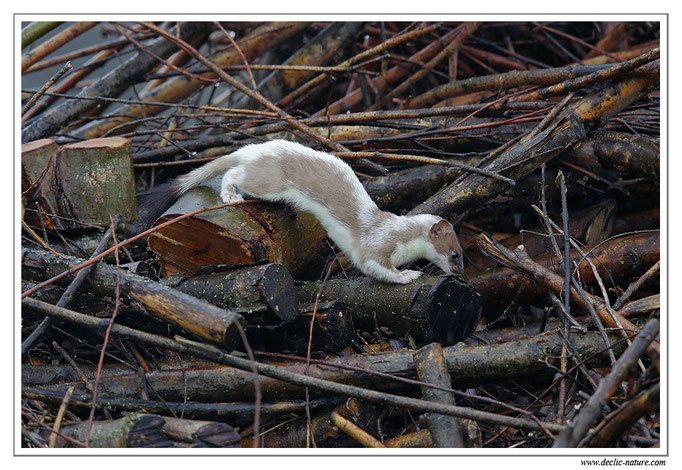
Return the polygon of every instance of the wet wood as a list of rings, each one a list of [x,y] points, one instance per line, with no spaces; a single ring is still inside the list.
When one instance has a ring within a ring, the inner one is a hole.
[[[628,177],[643,177],[657,181],[660,177],[660,144],[651,139],[624,133],[598,129],[591,134],[591,138],[580,143],[567,154],[566,158],[579,164],[615,169],[621,174]]]
[[[109,73],[97,80],[91,85],[83,89],[78,96],[85,99],[70,99],[46,111],[39,117],[22,129],[22,143],[51,136],[60,129],[98,106],[98,100],[87,99],[99,96],[109,97],[117,95],[142,77],[158,64],[156,58],[144,51],[139,51],[126,61],[116,67],[115,72]],[[159,37],[146,46],[157,57],[165,58],[175,51],[177,47]],[[203,32],[207,26],[204,22],[184,23],[180,31],[174,28],[175,32],[185,39],[189,39]],[[96,135],[83,135],[84,138],[100,137],[101,133]]]
[[[90,447],[101,448],[128,448],[132,447],[143,448],[155,448],[172,447],[172,443],[162,432],[165,420],[159,416],[139,414],[129,416],[113,421],[101,421],[93,423],[92,430],[90,434]],[[61,432],[66,435],[81,442],[85,442],[87,434],[87,422],[62,428]],[[66,442],[63,438],[57,437],[58,447],[64,447]]]
[[[446,366],[442,348],[439,343],[432,343],[419,349],[414,355],[414,360],[417,376],[420,381],[441,387],[451,388],[451,378]],[[455,448],[465,447],[465,432],[463,422],[459,418],[427,412],[424,416],[433,441],[436,447]],[[424,399],[452,405],[456,404],[455,398],[452,393],[428,387],[422,385],[421,390]]]
[[[181,221],[154,232],[149,238],[149,247],[160,258],[163,275],[179,272],[195,273],[201,268],[220,265],[231,266],[268,262],[281,264],[294,275],[306,271],[312,263],[319,262],[327,252],[326,233],[312,215],[271,203],[258,202],[247,207],[236,206],[204,213]],[[219,180],[215,179],[185,194],[156,221],[155,225],[200,208],[215,206],[222,202],[219,196]]]
[[[544,360],[557,364],[562,344],[560,337],[553,331],[544,334],[499,344],[469,346],[465,347],[453,346],[442,349],[454,387],[467,387],[518,379],[530,376],[536,379],[553,377],[554,371]],[[231,367],[209,366],[171,370],[158,370],[145,375],[149,385],[166,400],[181,401],[185,395],[191,400],[204,402],[249,400],[253,393],[253,375]],[[415,387],[401,382],[377,378],[362,371],[378,372],[405,377],[415,377],[413,350],[375,354],[341,356],[327,360],[330,365],[310,363],[309,375],[341,383],[348,383],[388,391],[403,391]],[[589,333],[572,336],[572,343],[577,353],[589,360],[589,366],[605,365],[609,360],[604,352],[604,341],[598,333]],[[137,373],[102,378],[100,395],[104,398],[113,397],[137,397]],[[260,386],[264,397],[291,398],[298,399],[303,391],[301,387],[260,375]],[[273,363],[282,370],[303,373],[306,364],[304,360],[298,362],[290,361]],[[76,393],[86,393],[86,387],[80,383],[65,383],[40,388],[63,394],[69,384],[76,385]],[[622,351],[622,343],[615,343],[616,352]],[[329,365],[350,366],[354,369],[335,368]]]
[[[286,351],[298,354],[307,354],[309,339],[312,350],[318,352],[337,353],[350,346],[356,335],[352,316],[343,302],[337,301],[319,302],[316,307],[314,304],[302,305],[299,308],[300,313],[289,323],[278,325],[256,325],[252,328],[247,326],[246,332],[253,348],[270,351]],[[312,337],[310,335],[311,322],[313,322]]]
[[[236,312],[242,315],[246,322],[264,326],[289,322],[298,316],[298,297],[293,279],[284,266],[277,264],[267,264],[261,266],[249,267],[222,273],[214,273],[188,277],[181,275],[165,278],[164,284],[186,294],[205,300],[218,307]]]
[[[22,194],[26,195],[26,199],[29,210],[24,212],[24,218],[30,225],[41,226],[41,220],[46,227],[63,229],[66,225],[61,218],[57,217],[58,199],[54,186],[55,182],[55,156],[58,150],[57,144],[51,139],[42,139],[21,145]]]
[[[588,247],[585,251],[590,253],[590,257],[602,278],[621,279],[633,279],[644,272],[660,258],[660,236],[658,232],[650,232],[616,238],[596,247]],[[469,272],[472,285],[481,296],[484,311],[490,315],[489,319],[495,318],[494,312],[506,308],[513,299],[520,303],[546,298],[547,288],[510,268],[496,268],[485,272]],[[572,252],[571,259],[575,262],[581,261],[578,267],[582,281],[589,284],[596,282],[591,268],[578,253]],[[535,258],[537,264],[551,269],[557,265],[556,257],[552,255]]]
[[[172,323],[199,337],[221,345],[235,345],[237,340],[233,325],[240,318],[237,313],[218,308],[204,301],[162,285],[157,282],[120,270],[120,288],[134,298],[150,313],[161,319]],[[52,277],[53,274],[63,272],[85,260],[72,257],[62,259],[46,251],[24,249],[22,253],[22,276],[29,279],[42,280]],[[83,289],[112,297],[116,289],[117,279],[117,268],[101,263],[93,268]],[[74,276],[67,276],[61,281],[68,284]]]
[[[486,169],[496,171],[511,167],[504,175],[518,180],[561,153],[571,145],[584,139],[583,135],[576,131],[574,125],[568,122],[558,123],[556,128],[550,127],[529,141],[511,148],[495,159]],[[581,100],[570,108],[570,112],[587,131],[605,122],[611,117],[641,97],[648,88],[657,82],[658,76],[649,74],[621,80],[610,86]],[[424,202],[410,212],[414,214],[432,213],[446,215],[451,212],[459,212],[491,199],[504,189],[505,184],[476,174],[470,174],[460,182],[449,186]]]
[[[42,90],[22,89],[22,264],[22,447],[83,446],[80,440],[58,437],[49,429],[81,427],[91,407],[95,375],[99,375],[92,446],[169,445],[186,448],[262,445],[275,448],[443,447],[546,448],[563,443],[587,408],[591,425],[575,439],[581,446],[660,446],[660,338],[623,370],[625,350],[642,324],[662,316],[660,296],[660,185],[666,162],[660,159],[660,59],[661,35],[658,21],[495,22],[417,21],[409,18],[345,21],[108,22],[86,34],[92,45],[75,51],[71,39],[87,23],[67,23],[55,34],[43,36],[55,23],[33,23],[23,31],[23,83]],[[336,253],[316,219],[284,205],[253,201],[218,211],[217,179],[182,197],[173,208],[144,205],[179,175],[246,144],[276,139],[294,140],[347,159],[379,208],[398,214],[435,213],[453,222],[462,245],[466,279],[442,275],[424,259],[403,268],[421,270],[425,276],[407,286],[378,283],[353,270],[343,253]],[[93,260],[90,278],[65,308],[58,303],[81,258],[89,257],[114,211],[124,216],[115,233],[124,249]],[[571,241],[553,233],[535,205],[571,234]],[[624,371],[608,394],[595,393],[602,379]],[[571,265],[564,271],[557,246],[570,245]],[[121,267],[120,304],[115,304],[117,264]],[[127,154],[109,165],[101,151]],[[250,347],[238,337],[234,322],[242,323]],[[569,296],[562,281],[572,273],[576,280]],[[41,337],[39,320],[58,323]],[[50,75],[49,67],[62,68],[64,76]],[[67,72],[69,59],[81,65]],[[68,410],[61,405],[72,389]]]
[[[397,338],[408,334],[419,341],[440,341],[444,344],[450,345],[466,337],[475,327],[481,315],[480,300],[475,290],[464,281],[455,277],[422,276],[415,281],[405,285],[383,283],[364,277],[345,280],[332,278],[325,283],[320,300],[342,300],[353,314],[353,322],[356,328],[370,332],[374,331],[377,327],[387,334]],[[299,298],[301,302],[313,302],[320,288],[319,282],[304,282],[299,285]]]

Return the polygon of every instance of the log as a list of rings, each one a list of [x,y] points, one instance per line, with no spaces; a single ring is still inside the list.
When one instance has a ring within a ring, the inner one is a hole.
[[[257,325],[252,328],[247,325],[246,332],[252,348],[265,351],[281,352],[286,351],[296,354],[303,354],[307,352],[310,329],[314,306],[310,304],[300,306],[300,313],[294,320],[288,323],[274,326],[263,326]],[[313,326],[311,347],[312,351],[319,351],[329,353],[338,353],[350,345],[355,336],[352,317],[345,304],[339,301],[318,303]]]
[[[660,309],[660,294],[656,294],[627,303],[622,308],[618,310],[619,314],[628,319],[637,316],[650,313]]]
[[[585,209],[572,213],[569,222],[569,233],[571,237],[589,246],[594,246],[606,239],[612,234],[617,205],[616,200],[609,199],[589,206]],[[548,255],[547,262],[553,257],[550,238],[544,235],[546,229],[542,226],[536,226],[498,241],[504,246],[511,249],[521,244],[525,246],[529,256],[535,258],[541,255]],[[467,253],[469,266],[467,270],[470,278],[482,270],[497,266],[496,262],[480,252]],[[563,235],[555,234],[554,238],[558,244],[563,243]]]
[[[29,204],[29,210],[25,212],[25,219],[27,223],[36,226],[41,226],[40,217],[45,227],[50,228],[65,229],[66,225],[61,218],[56,217],[58,204],[57,196],[54,190],[55,179],[54,160],[59,146],[51,139],[41,139],[23,145],[21,150],[22,174],[22,194],[26,193],[28,198],[38,206],[40,213],[33,211],[34,204]]]
[[[598,129],[591,134],[591,138],[580,143],[565,155],[565,158],[573,162],[587,166],[608,168],[615,169],[625,177],[644,177],[657,182],[660,177],[660,151],[659,144],[648,138],[602,129]]]
[[[152,104],[156,102],[171,103],[179,103],[202,87],[206,86],[206,82],[198,79],[188,77],[183,75],[169,80],[142,95],[141,100],[151,103],[143,106],[135,104],[126,105],[117,110],[115,119],[111,119],[89,123],[75,132],[83,138],[92,138],[99,137],[114,127],[136,119],[143,116],[147,117],[157,115],[169,107]],[[279,43],[286,40],[306,27],[306,22],[273,22],[264,24],[254,29],[246,36],[237,41],[240,48],[248,60],[252,60]],[[187,22],[180,25],[180,38],[193,44],[195,35],[203,39],[208,24],[199,22]],[[242,57],[235,48],[229,47],[222,49],[210,57],[216,65],[221,67],[242,62]],[[170,50],[166,55],[177,49],[174,44],[159,36],[155,41],[161,43]],[[216,77],[210,72],[205,72],[200,75],[205,78]],[[159,65],[155,59],[150,58],[153,62],[153,66]],[[171,30],[176,35],[177,31]]]
[[[167,417],[163,417],[164,423],[162,428],[162,432],[171,439],[178,441],[198,444],[202,447],[215,447],[222,448],[239,447],[240,437],[233,427],[225,423],[212,421],[201,421]]]
[[[236,312],[242,315],[246,322],[263,326],[279,324],[293,320],[298,314],[298,296],[293,279],[285,267],[279,264],[267,264],[265,265],[245,268],[222,273],[206,274],[192,277],[174,276],[165,279],[163,283],[168,286],[197,298],[203,299],[218,307]]]
[[[50,54],[58,48],[84,33],[98,24],[97,22],[77,22],[72,24],[64,30],[59,32],[22,56],[21,61],[21,70],[23,74],[29,67]]]
[[[21,29],[21,49],[25,48],[41,37],[48,33],[63,23],[54,21],[50,22],[42,22],[38,21],[30,23]]]
[[[43,139],[24,144],[22,148],[22,192],[31,189],[29,196],[38,204],[43,214],[43,221],[46,227],[59,229],[80,228],[91,225],[108,227],[113,216],[120,214],[123,222],[130,222],[137,219],[137,203],[135,192],[130,140],[118,137],[97,139],[66,145],[60,148],[50,139]],[[29,221],[37,225],[38,216],[29,205]]]
[[[537,282],[543,284],[555,294],[560,294],[564,287],[564,280],[561,276],[538,264],[528,257],[522,245],[511,251],[482,234],[478,240],[480,248],[488,254],[506,265],[512,266],[520,272]],[[569,291],[570,301],[576,305],[584,311],[594,311],[602,323],[609,328],[616,329],[623,338],[639,332],[639,328],[617,313],[609,310],[603,300],[591,294],[580,291],[572,286]],[[660,346],[658,342],[652,342],[648,347],[647,352],[657,365],[660,355]]]
[[[590,252],[590,258],[595,265],[599,274],[603,279],[626,280],[641,275],[660,259],[660,234],[656,232],[648,232],[616,238],[597,247],[588,247],[584,252]],[[510,268],[503,267],[476,273],[472,270],[467,272],[470,283],[480,295],[483,309],[489,321],[495,318],[508,307],[512,300],[520,304],[545,299],[548,291],[545,286]],[[580,279],[589,285],[596,281],[592,269],[584,260],[579,266]],[[534,260],[540,265],[552,269],[557,265],[556,257],[551,254]],[[571,259],[573,263],[581,262],[582,257],[572,249]]]
[[[553,448],[577,447],[590,430],[599,420],[606,404],[616,392],[621,385],[622,381],[627,377],[629,370],[646,350],[648,345],[655,340],[659,332],[659,321],[653,318],[642,329],[630,345],[618,359],[608,374],[601,380],[597,389],[583,405],[577,415],[560,434],[554,442]]]
[[[503,175],[518,180],[531,172],[561,153],[571,145],[583,139],[584,135],[576,129],[576,122],[585,129],[589,130],[602,124],[641,97],[647,89],[658,81],[658,74],[645,74],[617,81],[612,85],[588,96],[570,107],[570,112],[575,118],[574,122],[555,122],[556,128],[551,126],[534,137],[507,150],[485,167],[488,171],[498,171],[509,168]],[[508,185],[499,181],[475,174],[471,174],[462,180],[452,184],[412,210],[410,214],[420,214],[427,213],[443,215],[453,212],[459,212],[483,203],[493,198]]]
[[[283,66],[317,66],[327,64],[355,36],[365,23],[361,22],[333,22],[328,25],[314,37],[306,42],[303,46],[282,63]],[[310,78],[312,71],[290,70],[276,70],[268,74],[258,85],[259,91],[271,101],[275,102]],[[236,108],[251,109],[258,109],[258,102],[245,96],[236,103]]]
[[[433,442],[431,434],[428,429],[422,429],[422,430],[391,439],[384,442],[384,446],[392,448],[429,448],[433,447]]]
[[[320,264],[327,252],[326,233],[313,216],[278,204],[259,202],[246,207],[236,206],[204,213],[181,220],[149,235],[149,248],[159,257],[163,275],[179,272],[196,273],[199,269],[217,265],[234,266],[268,262],[281,264],[294,275],[307,272],[311,265]],[[158,225],[173,218],[200,208],[215,206],[222,202],[219,196],[220,179],[216,178],[186,193],[153,224]]]
[[[376,426],[376,422],[380,415],[382,408],[357,399],[351,399],[331,410],[322,412],[313,417],[309,427],[306,417],[284,423],[280,426],[263,435],[261,439],[261,446],[267,448],[303,448],[309,445],[309,434],[311,434],[317,446],[342,447],[360,447],[355,441],[344,434],[334,426],[331,417],[335,412],[348,419],[352,419],[359,425],[363,427]],[[242,440],[242,447],[251,447],[252,440],[249,436]]]
[[[240,317],[237,313],[218,308],[204,301],[162,285],[149,279],[120,270],[120,288],[140,303],[148,312],[158,318],[176,325],[191,333],[216,344],[233,346],[239,344],[237,335],[232,326]],[[22,254],[22,277],[33,280],[46,280],[85,261],[74,257],[60,258],[44,250],[23,249]],[[116,287],[116,268],[99,262],[92,270],[83,287],[87,291],[113,297]],[[75,276],[69,275],[58,281],[58,285],[67,285]]]
[[[375,448],[384,448],[383,444],[359,426],[355,424],[350,420],[345,418],[336,412],[332,412],[330,417],[334,427],[342,431],[364,447]]]
[[[446,366],[441,345],[437,343],[432,343],[417,350],[414,355],[414,360],[417,376],[420,381],[441,387],[449,388],[451,384],[451,379]],[[456,417],[432,413],[424,413],[424,418],[430,431],[435,447],[446,448],[460,448],[465,447],[466,432],[462,420]],[[421,386],[423,399],[450,405],[456,405],[455,396],[450,392],[423,386]]]
[[[438,341],[448,345],[461,341],[476,327],[481,314],[481,310],[478,295],[473,288],[461,279],[454,277],[423,276],[411,283],[404,285],[382,283],[366,277],[353,278],[348,280],[334,279],[328,280],[322,288],[321,301],[336,300],[343,301],[352,312],[354,325],[358,329],[371,332],[378,326],[387,329],[391,335],[398,337],[408,334],[419,342]],[[302,282],[299,287],[299,298],[302,303],[313,303],[320,288],[320,282]]]
[[[618,439],[623,437],[635,423],[648,414],[654,412],[660,408],[660,384],[659,382],[621,405],[618,409],[606,417],[588,437],[586,445],[590,447],[596,447],[600,448],[611,447]]]
[[[551,365],[557,366],[563,342],[555,332],[547,332],[541,335],[501,344],[445,347],[443,351],[448,370],[453,380],[453,387],[473,387],[488,383],[500,384],[506,381],[530,379],[540,381],[552,378],[555,372]],[[145,375],[148,383],[164,400],[179,401],[186,400],[211,402],[222,401],[249,401],[253,399],[253,373],[229,367],[193,367],[183,369],[154,371]],[[411,377],[415,375],[413,351],[395,352],[342,356],[329,359],[322,364],[313,361],[310,365],[308,375],[336,382],[386,391],[406,391],[415,386],[369,374],[363,371],[391,374],[400,377]],[[608,357],[604,352],[604,340],[598,332],[571,335],[571,340],[576,351],[582,358],[592,358],[587,362],[588,367],[609,365]],[[103,399],[133,397],[138,395],[138,374],[133,373],[101,378],[99,396]],[[264,398],[273,397],[280,399],[287,397],[298,399],[303,391],[302,387],[259,375],[260,387]],[[63,395],[69,385],[75,385],[76,394],[84,394],[88,389],[79,381],[35,388]],[[306,369],[305,360],[271,363],[279,369],[300,373]],[[623,349],[623,344],[618,342],[615,335],[610,335],[615,354],[619,354]],[[355,369],[336,368],[331,365],[350,366]],[[320,395],[315,390],[309,389],[312,395]]]
[[[59,209],[61,214],[77,220],[83,223],[108,227],[113,216],[120,213],[122,222],[129,222],[137,219],[137,207],[130,140],[119,137],[112,137],[91,140],[65,145],[58,154],[55,164],[55,170],[61,191]]]
[[[234,425],[247,426],[253,423],[255,408],[253,402],[215,403],[201,403],[189,401],[174,402],[158,400],[144,400],[133,398],[105,398],[97,396],[96,409],[118,412],[142,412],[163,415],[174,414],[183,414],[186,418],[212,420],[216,419],[227,420]],[[261,418],[270,421],[281,420],[283,416],[305,413],[307,404],[304,400],[297,400],[269,403],[262,403],[260,408]],[[62,402],[64,395],[42,388],[27,387],[22,385],[22,397],[58,405]],[[346,397],[330,397],[326,398],[311,399],[308,404],[312,412],[329,408],[347,402]],[[92,398],[87,394],[78,394],[73,396],[69,404],[70,408],[90,409],[92,405]]]
[[[101,448],[159,448],[172,447],[172,443],[163,433],[164,419],[157,416],[145,414],[134,414],[117,420],[107,421],[98,421],[93,423],[89,441],[90,447]],[[85,442],[87,433],[87,421],[75,425],[62,428],[61,432],[66,435],[81,442]],[[66,442],[63,438],[58,436],[57,441],[57,447],[64,447]]]

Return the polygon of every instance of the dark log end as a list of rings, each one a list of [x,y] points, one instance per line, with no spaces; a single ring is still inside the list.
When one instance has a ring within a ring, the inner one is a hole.
[[[292,277],[286,268],[279,264],[270,264],[265,266],[263,274],[258,284],[259,289],[271,312],[283,321],[288,322],[294,319],[298,314],[298,294]]]
[[[195,439],[208,447],[226,448],[229,447],[239,447],[240,437],[233,427],[225,423],[217,422],[213,422],[202,427],[197,431],[194,434]]]
[[[461,279],[453,276],[449,276],[442,282],[435,285],[430,289],[421,288],[411,309],[419,308],[424,305],[428,305],[428,327],[427,336],[430,341],[436,341],[444,345],[451,345],[463,340],[474,330],[480,319],[482,311],[480,297],[474,288]]]
[[[128,447],[143,448],[158,448],[173,447],[171,441],[162,433],[161,429],[165,423],[164,419],[158,416],[150,415],[145,415],[138,418],[135,422],[127,437],[126,443]]]

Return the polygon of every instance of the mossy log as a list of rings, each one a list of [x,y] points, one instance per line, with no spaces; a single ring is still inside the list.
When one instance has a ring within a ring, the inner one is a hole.
[[[236,313],[222,309],[184,293],[170,288],[152,280],[127,272],[123,268],[120,272],[120,288],[135,299],[151,314],[159,318],[172,323],[199,337],[220,345],[235,346],[237,338],[233,323],[241,317]],[[49,252],[41,250],[26,249],[22,251],[22,278],[33,280],[46,280],[86,261],[73,257],[60,258]],[[92,270],[82,289],[111,297],[115,295],[117,280],[117,271],[115,267],[100,262]],[[74,279],[72,274],[56,282],[60,285],[67,285]]]
[[[596,247],[588,247],[583,251],[590,252],[590,259],[605,282],[613,280],[634,278],[642,274],[660,259],[660,234],[656,232],[648,232],[616,238]],[[520,304],[546,299],[548,291],[546,287],[532,279],[509,268],[497,267],[482,273],[477,273],[471,269],[467,271],[469,281],[481,296],[481,304],[489,322],[496,317],[513,302]],[[596,281],[591,266],[573,249],[571,255],[572,264],[582,261],[578,268],[581,281],[589,285]],[[551,268],[556,267],[557,263],[556,255],[551,254],[535,259],[535,263]]]
[[[90,447],[101,448],[147,448],[172,447],[172,444],[162,431],[165,422],[162,417],[144,414],[135,414],[111,421],[97,421],[93,423],[89,441]],[[61,433],[81,442],[86,442],[87,430],[87,421],[75,425],[62,428]],[[58,435],[57,442],[57,447],[64,447],[68,442]]]
[[[50,139],[43,139],[24,144],[22,148],[22,191],[30,190],[27,195],[39,206],[46,227],[59,229],[78,228],[90,225],[108,227],[113,216],[120,214],[123,222],[129,222],[137,219],[137,201],[135,192],[130,141],[120,137],[87,140],[59,147]],[[38,215],[29,204],[29,222],[39,223]]]
[[[555,332],[549,332],[533,337],[499,344],[467,346],[454,346],[443,348],[447,368],[452,378],[453,387],[470,387],[490,383],[528,379],[536,382],[553,376],[561,352],[562,340]],[[154,371],[145,375],[149,385],[165,400],[178,401],[186,400],[211,402],[240,401],[252,401],[254,396],[253,373],[229,367],[217,366]],[[393,392],[409,389],[410,385],[369,374],[363,371],[373,371],[414,378],[415,374],[413,351],[401,351],[375,354],[340,356],[325,361],[327,365],[310,363],[308,375],[340,383]],[[587,363],[590,368],[609,364],[608,357],[604,352],[604,339],[597,331],[570,336],[574,349],[582,358],[592,358]],[[138,397],[138,373],[101,378],[99,398]],[[303,391],[302,387],[260,375],[259,382],[264,399],[299,399]],[[88,391],[81,381],[45,386],[38,389],[64,394],[69,385],[75,385],[76,393],[83,394]],[[306,368],[305,361],[294,362],[271,363],[284,370],[302,374]],[[613,334],[610,338],[617,356],[623,349],[623,345]],[[333,365],[350,366],[354,369],[333,368]],[[311,389],[310,393],[317,395],[316,391]]]
[[[137,219],[137,203],[132,162],[132,154],[129,140],[121,137],[104,138],[88,140],[63,146],[57,156],[55,164],[58,183],[61,189],[60,208],[61,213],[86,224],[109,226],[113,216],[120,213],[122,222],[129,222]]]
[[[21,49],[24,49],[38,39],[57,27],[63,23],[58,21],[46,22],[35,21],[30,23],[21,29]]]
[[[194,274],[202,268],[219,265],[232,266],[255,264],[266,261],[281,264],[294,275],[306,272],[311,264],[319,264],[327,253],[326,232],[312,215],[273,203],[259,202],[250,205],[228,207],[223,209],[206,212],[183,220],[152,233],[149,237],[149,247],[159,257],[164,275],[181,272]],[[219,177],[185,194],[154,223],[156,225],[186,213],[202,208],[214,206],[222,203],[219,194],[220,181]]]
[[[203,299],[219,307],[237,312],[242,315],[247,322],[262,325],[275,325],[293,320],[298,314],[298,296],[293,279],[285,267],[279,264],[266,264],[266,265],[244,268],[231,271],[202,275],[186,278],[182,275],[168,277],[162,282],[168,286],[197,298]]]
[[[450,345],[462,340],[476,327],[481,314],[481,310],[478,295],[472,287],[462,280],[453,276],[446,277],[422,276],[415,281],[405,285],[383,283],[364,276],[347,280],[335,279],[328,280],[322,288],[321,301],[334,300],[343,301],[352,312],[355,328],[372,332],[377,326],[385,333],[400,337],[408,334],[419,342],[437,341]],[[320,288],[320,282],[304,282],[299,284],[299,298],[302,303],[313,303]]]

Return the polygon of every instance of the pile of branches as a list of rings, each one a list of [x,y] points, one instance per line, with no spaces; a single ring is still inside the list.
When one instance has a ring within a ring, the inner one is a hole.
[[[22,90],[22,443],[23,447],[650,447],[660,440],[659,368],[660,32],[658,23],[313,22],[65,23],[37,22],[22,29],[23,83],[42,72],[44,87]],[[408,285],[388,285],[362,276],[330,243],[315,220],[284,206],[259,202],[225,205],[209,183],[158,213],[138,195],[242,145],[277,139],[295,140],[347,160],[380,208],[401,214],[438,214],[454,223],[465,253],[465,276],[444,276],[432,265],[414,263],[425,275]],[[85,36],[93,44],[82,49],[72,43]]]

